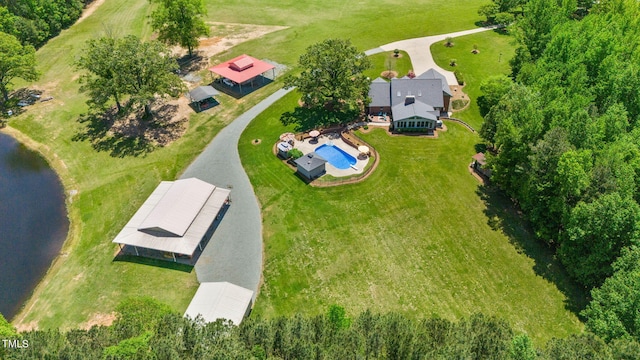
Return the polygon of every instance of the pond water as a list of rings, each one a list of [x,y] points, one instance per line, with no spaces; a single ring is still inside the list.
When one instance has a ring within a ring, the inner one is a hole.
[[[8,135],[0,134],[0,313],[9,320],[16,314],[46,272],[52,261],[59,252],[67,234],[69,226],[64,201],[64,190],[56,174],[40,155],[26,148]]]

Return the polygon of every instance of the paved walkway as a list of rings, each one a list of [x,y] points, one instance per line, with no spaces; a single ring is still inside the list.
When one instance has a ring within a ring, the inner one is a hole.
[[[198,282],[227,281],[257,292],[262,274],[262,223],[259,205],[247,175],[242,166],[238,151],[238,142],[241,134],[248,124],[259,114],[293,89],[277,91],[237,118],[220,132],[190,166],[186,169],[181,178],[196,177],[222,187],[232,188],[231,197],[232,203],[214,234],[195,265]]]
[[[418,75],[432,68],[443,74],[447,79],[448,85],[458,85],[457,80],[453,72],[441,68],[435,62],[430,51],[430,46],[434,43],[444,41],[448,36],[453,38],[476,33],[495,29],[496,25],[451,33],[404,40],[387,44],[375,49],[364,52],[369,55],[385,51],[391,51],[398,49],[406,51],[409,55],[411,59],[414,73]]]

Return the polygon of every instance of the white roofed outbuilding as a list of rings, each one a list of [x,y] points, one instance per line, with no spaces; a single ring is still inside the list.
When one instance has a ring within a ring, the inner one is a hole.
[[[126,245],[133,247],[137,256],[139,254],[138,247],[172,254],[174,262],[177,254],[192,257],[198,247],[202,250],[201,243],[205,238],[215,220],[219,218],[222,209],[229,204],[230,190],[216,186],[196,178],[191,178],[174,181],[162,181],[120,232],[113,241],[121,246]]]
[[[206,323],[213,322],[219,319],[224,319],[232,321],[235,325],[239,325],[245,317],[249,315],[253,301],[253,291],[228,282],[203,282],[199,287],[184,315],[194,319],[200,314]]]

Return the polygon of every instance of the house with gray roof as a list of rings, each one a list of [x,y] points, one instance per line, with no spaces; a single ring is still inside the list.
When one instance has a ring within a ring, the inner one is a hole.
[[[394,130],[425,131],[435,129],[440,116],[448,112],[450,99],[452,96],[445,77],[433,69],[431,69],[414,78],[403,77],[399,79],[395,78],[388,82],[380,78],[373,80],[370,87],[369,94],[371,102],[367,108],[370,115],[390,114]]]
[[[306,178],[312,180],[324,174],[326,170],[325,165],[327,161],[319,155],[314,152],[305,155],[299,158],[294,161],[297,169],[297,172]]]

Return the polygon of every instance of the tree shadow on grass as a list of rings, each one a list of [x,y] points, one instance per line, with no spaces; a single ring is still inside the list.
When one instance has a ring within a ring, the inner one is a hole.
[[[295,124],[295,131],[306,131],[320,127],[324,128],[333,126],[339,124],[343,124],[358,117],[358,112],[344,113],[336,112],[321,108],[310,108],[301,106],[297,106],[293,111],[282,114],[280,119],[284,126]]]
[[[483,185],[478,188],[477,193],[486,205],[485,215],[488,219],[488,224],[492,229],[502,231],[519,253],[523,253],[534,260],[534,270],[536,274],[553,283],[566,297],[565,308],[579,316],[580,311],[584,309],[588,303],[586,290],[571,279],[559,260],[555,257],[553,249],[535,239],[533,232],[522,217],[521,213],[509,198],[497,187],[490,185]]]
[[[186,118],[178,120],[174,119],[178,106],[170,104],[161,104],[153,109],[153,119],[145,119],[142,110],[117,112],[115,107],[104,110],[95,110],[81,115],[78,121],[86,127],[72,137],[72,141],[88,141],[95,150],[109,152],[110,156],[120,158],[130,156],[136,157],[145,156],[158,147],[164,146],[181,137],[186,128]]]

